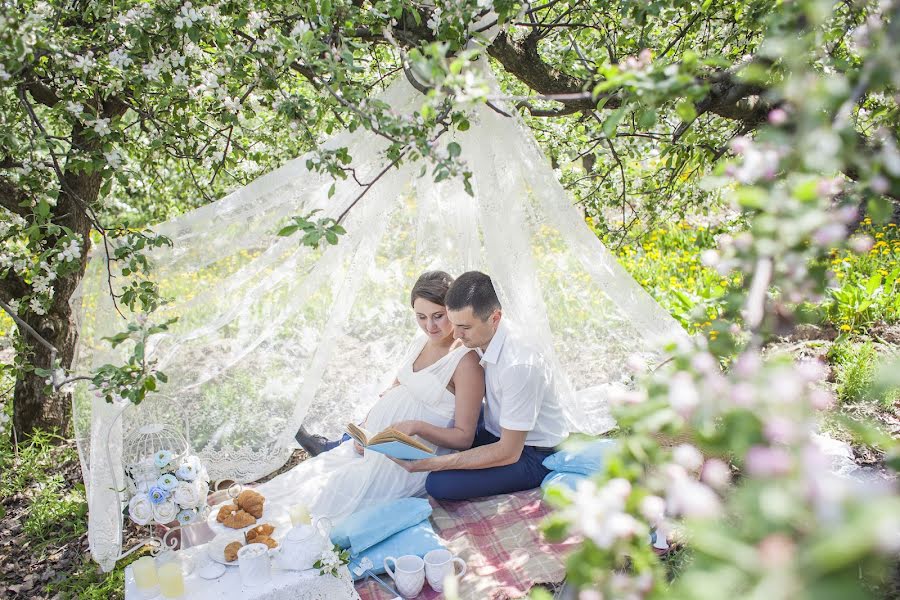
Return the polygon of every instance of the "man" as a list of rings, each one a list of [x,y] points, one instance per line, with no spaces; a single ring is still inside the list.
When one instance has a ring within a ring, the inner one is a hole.
[[[540,350],[520,336],[503,318],[502,308],[489,276],[474,270],[463,274],[454,281],[446,295],[447,315],[454,328],[454,335],[467,347],[477,349],[484,367],[486,388],[483,418],[479,422],[472,448],[458,453],[415,461],[394,460],[410,472],[430,472],[426,482],[427,492],[435,498],[457,500],[536,488],[549,472],[541,463],[568,434],[550,366]]]

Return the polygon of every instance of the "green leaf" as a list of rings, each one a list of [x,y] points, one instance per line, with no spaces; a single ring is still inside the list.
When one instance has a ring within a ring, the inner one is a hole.
[[[627,106],[614,110],[606,119],[603,124],[601,129],[603,134],[608,138],[614,138],[616,133],[616,128],[624,117],[628,110]]]
[[[693,103],[688,100],[682,100],[676,107],[676,112],[681,119],[686,123],[692,122],[697,117],[697,113]]]
[[[297,225],[291,225],[283,228],[279,231],[277,235],[282,237],[289,236],[295,233],[300,227]]]
[[[454,158],[459,156],[461,152],[461,146],[456,142],[452,142],[448,144],[447,149],[450,157]]]
[[[882,196],[870,199],[867,206],[869,215],[874,223],[881,224],[888,222],[893,212],[893,205],[888,199]]]

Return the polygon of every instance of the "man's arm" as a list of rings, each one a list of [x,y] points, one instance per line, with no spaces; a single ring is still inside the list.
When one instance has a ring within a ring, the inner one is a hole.
[[[524,448],[527,431],[520,431],[501,429],[501,435],[499,441],[453,454],[413,461],[391,459],[409,472],[420,472],[450,470],[484,469],[512,464],[518,461]]]

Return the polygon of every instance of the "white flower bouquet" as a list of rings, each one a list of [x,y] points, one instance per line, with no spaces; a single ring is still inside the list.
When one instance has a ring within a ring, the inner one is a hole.
[[[207,508],[206,501],[209,483],[209,477],[198,457],[191,454],[178,459],[170,450],[161,450],[133,465],[126,467],[125,471],[131,495],[126,511],[129,518],[138,525],[147,525],[153,523],[164,525],[177,520],[182,526],[196,522],[205,515]]]

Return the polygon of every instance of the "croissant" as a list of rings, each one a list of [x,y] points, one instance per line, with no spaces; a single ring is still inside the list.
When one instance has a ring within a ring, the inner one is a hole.
[[[246,543],[254,543],[255,539],[262,536],[272,537],[271,536],[275,529],[275,526],[265,523],[256,526],[248,530],[245,534],[245,539]]]
[[[253,543],[259,543],[264,544],[270,549],[274,548],[278,546],[278,542],[272,538],[268,536],[261,535],[254,538]]]
[[[227,562],[233,562],[237,559],[237,555],[238,551],[243,545],[238,541],[233,541],[226,546],[224,550],[224,557]]]
[[[261,518],[263,513],[263,506],[266,498],[259,493],[252,490],[243,490],[238,496],[235,501],[238,506],[243,510],[257,518]]]
[[[217,515],[217,521],[222,524],[228,517],[232,515],[239,510],[240,510],[238,506],[232,503],[221,506]]]
[[[223,523],[226,526],[235,529],[240,529],[256,523],[256,518],[243,510],[238,510],[238,511],[226,517]]]

